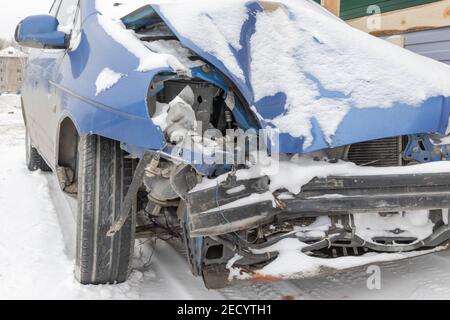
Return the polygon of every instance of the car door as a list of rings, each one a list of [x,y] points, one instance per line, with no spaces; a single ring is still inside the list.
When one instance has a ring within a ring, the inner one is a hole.
[[[56,131],[59,118],[57,112],[58,90],[54,85],[60,77],[60,67],[63,60],[68,53],[68,49],[34,49],[30,53],[30,68],[33,68],[33,77],[35,77],[36,88],[33,92],[32,111],[32,127],[33,143],[39,151],[41,155],[50,165],[54,165],[55,155]],[[77,13],[79,0],[56,0],[49,13],[57,17],[62,30],[69,30],[73,24]]]
[[[29,48],[28,61],[26,71],[26,76],[22,91],[22,98],[27,130],[31,138],[33,145],[38,149],[40,154],[47,160],[51,159],[44,156],[44,151],[48,148],[46,138],[47,133],[43,126],[42,120],[48,111],[47,102],[48,99],[49,85],[48,81],[45,81],[44,75],[47,71],[49,60],[47,57],[46,50],[34,48]],[[61,3],[61,0],[55,0],[52,5],[49,14],[55,16]]]

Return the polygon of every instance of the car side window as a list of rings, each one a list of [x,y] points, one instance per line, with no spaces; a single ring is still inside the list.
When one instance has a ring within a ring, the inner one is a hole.
[[[75,16],[77,9],[79,0],[62,0],[61,4],[59,7],[58,12],[56,16],[58,19],[60,25],[67,26],[72,26],[74,22]]]

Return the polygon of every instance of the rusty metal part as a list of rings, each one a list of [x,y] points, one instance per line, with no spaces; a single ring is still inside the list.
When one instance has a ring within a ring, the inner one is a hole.
[[[221,264],[213,265],[204,266],[202,272],[202,276],[204,284],[207,289],[213,290],[222,289],[226,287],[231,286],[233,282],[228,279],[229,274],[229,270],[226,269],[225,265]]]

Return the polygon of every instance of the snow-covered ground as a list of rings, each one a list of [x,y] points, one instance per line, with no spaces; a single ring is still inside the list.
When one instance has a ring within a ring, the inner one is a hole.
[[[0,285],[0,299],[111,299],[217,299],[223,297],[219,293],[206,290],[201,280],[191,276],[187,265],[183,257],[167,244],[158,241],[154,255],[150,243],[137,244],[136,257],[134,264],[134,269],[128,282],[112,286],[82,286],[75,281],[73,275],[73,244],[74,226],[72,212],[70,208],[71,201],[67,202],[64,195],[57,188],[53,175],[40,172],[31,173],[26,170],[24,155],[24,128],[21,114],[19,97],[11,95],[1,95],[0,100]],[[61,213],[59,219],[56,210]]]
[[[368,275],[365,267],[344,271],[334,275],[301,280],[284,281],[273,283],[252,283],[216,291],[206,290],[201,280],[191,276],[184,257],[168,243],[157,242],[155,247],[151,241],[137,244],[133,271],[128,283],[111,286],[82,286],[73,279],[74,200],[67,197],[60,192],[53,175],[40,172],[29,173],[25,167],[24,150],[24,129],[21,116],[19,97],[12,95],[1,95],[0,100],[0,299],[49,299],[256,299],[379,299],[394,298],[417,299],[450,299],[450,252],[445,251],[402,261],[379,263],[381,274],[381,290],[368,290],[367,285]]]

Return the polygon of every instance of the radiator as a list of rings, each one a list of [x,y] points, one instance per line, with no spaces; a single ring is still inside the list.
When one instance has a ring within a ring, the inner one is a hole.
[[[375,166],[379,167],[396,166],[403,166],[403,158],[402,154],[404,149],[405,144],[407,141],[405,138],[400,136],[401,137],[395,137],[369,141],[350,145],[347,155],[347,160],[355,163],[361,166]]]

